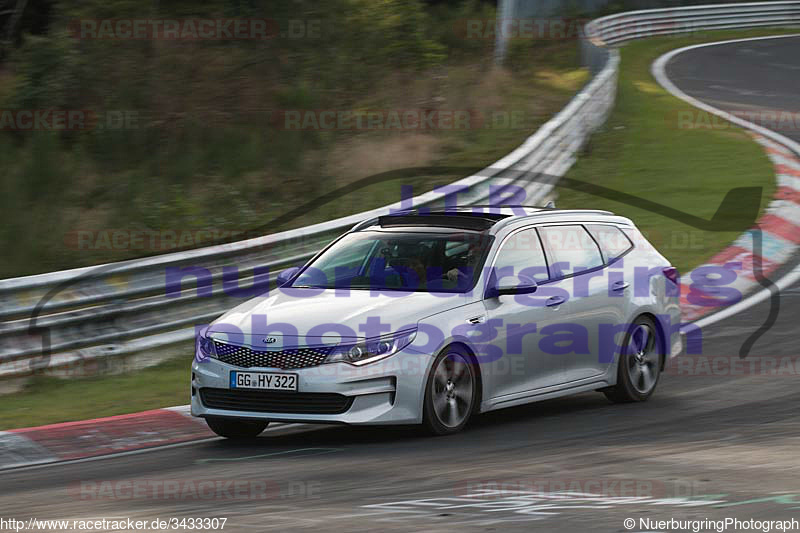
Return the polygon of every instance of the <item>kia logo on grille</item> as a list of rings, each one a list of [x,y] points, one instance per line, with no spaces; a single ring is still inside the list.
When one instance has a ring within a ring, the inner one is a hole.
[[[276,342],[278,340],[274,337],[268,337],[263,339],[263,342],[267,344],[271,344]]]

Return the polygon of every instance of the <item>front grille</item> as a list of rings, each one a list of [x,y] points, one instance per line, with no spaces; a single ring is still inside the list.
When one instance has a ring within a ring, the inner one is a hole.
[[[354,398],[334,393],[299,393],[276,391],[237,390],[212,388],[200,388],[200,395],[202,402],[206,407],[216,409],[245,411],[302,414],[340,414],[348,410]]]
[[[307,347],[302,347],[277,351],[255,350],[249,347],[233,345],[214,341],[218,360],[236,366],[245,368],[256,367],[266,367],[284,369],[295,369],[316,366],[323,363],[332,350],[333,346]]]

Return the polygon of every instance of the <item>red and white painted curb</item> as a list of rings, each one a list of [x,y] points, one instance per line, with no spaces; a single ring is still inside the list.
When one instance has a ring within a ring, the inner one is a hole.
[[[746,120],[689,95],[676,86],[666,73],[666,65],[678,55],[696,49],[742,42],[791,38],[800,34],[793,34],[728,40],[698,44],[675,49],[659,57],[651,66],[651,74],[665,90],[677,98],[697,108],[717,116],[750,132],[758,143],[762,145],[775,166],[778,188],[764,215],[758,220],[754,228],[740,236],[733,244],[711,259],[705,266],[713,266],[716,271],[733,263],[741,263],[741,269],[736,265],[729,266],[736,273],[735,283],[724,285],[736,289],[743,298],[738,302],[722,307],[699,305],[691,301],[690,292],[702,297],[697,288],[691,288],[692,272],[682,278],[682,295],[681,300],[684,322],[693,322],[700,327],[704,327],[742,311],[769,297],[772,293],[758,283],[755,271],[760,268],[759,277],[766,277],[791,258],[800,244],[800,207],[797,200],[800,195],[800,144],[778,132]],[[800,280],[800,266],[773,281],[777,288],[782,289]],[[763,239],[759,254],[754,249],[753,234],[759,232]]]
[[[192,417],[187,406],[160,409],[83,421],[69,422],[0,432],[0,469],[43,464],[94,457],[198,440],[214,436],[202,419]]]
[[[752,230],[741,235],[732,245],[721,251],[700,267],[714,267],[716,273],[722,268],[730,268],[736,276],[732,283],[726,283],[725,287],[734,289],[743,296],[760,286],[756,273],[760,267],[760,277],[767,277],[794,255],[800,246],[800,158],[784,146],[757,134],[753,134],[754,139],[763,146],[774,165],[777,179],[777,188],[773,199]],[[681,278],[681,306],[684,322],[691,322],[721,308],[692,303],[707,295],[691,285],[695,282],[691,272]],[[760,231],[760,254],[754,250],[754,235]],[[694,298],[690,297],[690,291],[694,292]]]

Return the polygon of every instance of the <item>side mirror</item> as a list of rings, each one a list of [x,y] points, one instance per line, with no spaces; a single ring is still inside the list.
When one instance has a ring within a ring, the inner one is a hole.
[[[300,271],[300,267],[295,266],[284,270],[278,274],[277,279],[277,286],[280,287],[284,285],[288,282]]]
[[[532,278],[520,276],[518,284],[508,284],[504,283],[495,285],[487,290],[486,295],[487,298],[495,298],[504,295],[531,294],[535,292],[538,288],[537,282]]]

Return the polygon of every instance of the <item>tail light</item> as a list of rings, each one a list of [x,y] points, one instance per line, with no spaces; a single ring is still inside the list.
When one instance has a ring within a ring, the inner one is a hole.
[[[663,274],[664,272],[665,277],[677,285],[679,284],[679,277],[678,270],[675,268],[670,266],[663,269]]]

